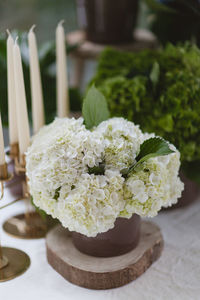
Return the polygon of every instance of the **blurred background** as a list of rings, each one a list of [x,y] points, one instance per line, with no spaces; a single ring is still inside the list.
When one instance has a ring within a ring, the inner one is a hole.
[[[55,30],[58,22],[63,19],[65,20],[65,29],[67,33],[77,28],[76,7],[75,0],[60,0],[56,1],[52,0],[45,0],[41,1],[37,0],[13,0],[12,2],[8,1],[0,0],[0,31],[1,35],[0,54],[0,74],[1,78],[0,89],[1,93],[0,104],[4,126],[5,145],[8,145],[7,115],[7,93],[6,88],[7,84],[6,79],[6,68],[5,61],[6,57],[5,38],[6,38],[5,33],[6,29],[13,31],[18,30],[23,33],[21,38],[22,42],[21,46],[23,59],[28,102],[29,108],[30,108],[29,72],[28,70],[26,33],[34,23],[37,25],[36,32],[39,49],[43,48],[44,56],[48,58],[49,54],[53,52],[49,62],[45,63],[42,70],[44,85],[49,87],[49,93],[45,93],[47,98],[51,95],[55,100],[55,82],[54,78],[55,69],[51,63],[55,59],[54,55],[54,51],[50,51],[54,48]],[[55,110],[55,103],[52,103],[50,110]],[[51,70],[48,70],[49,76],[46,75],[46,71],[51,65]],[[29,112],[29,117],[31,118],[30,110]],[[53,77],[51,81],[51,73]]]
[[[38,42],[44,42],[54,38],[55,28],[59,20],[64,19],[66,32],[69,32],[78,28],[77,14],[76,7],[76,0],[42,0],[44,1],[36,0],[12,0],[12,4],[8,1],[0,0],[0,27],[2,32],[8,28],[13,29],[18,29],[24,31],[28,30],[33,24],[37,24],[38,29],[37,32]],[[145,3],[141,0],[140,7],[142,13],[139,17],[138,22],[138,26],[144,28],[148,27],[148,20],[146,20],[146,14],[148,9]]]
[[[70,31],[77,28],[76,7],[75,0],[57,0],[59,1],[51,0],[16,0],[8,1],[0,0],[0,24],[1,32],[5,31],[8,27],[10,30],[14,29],[18,29],[22,31],[26,31],[30,28],[32,24],[37,24],[37,35],[39,43],[47,41],[54,38],[55,28],[59,20],[64,19],[66,23],[65,24],[66,31]]]
[[[77,17],[76,0],[42,0],[12,0],[12,3],[9,1],[0,0],[0,32],[1,36],[0,47],[0,74],[1,78],[0,89],[1,94],[0,103],[4,128],[5,144],[8,145],[7,114],[7,90],[6,67],[5,63],[6,57],[6,44],[5,46],[6,37],[5,33],[7,28],[12,32],[16,30],[19,32],[13,34],[15,35],[20,33],[21,39],[21,45],[27,93],[27,98],[29,109],[29,116],[31,120],[30,107],[30,100],[29,77],[26,34],[27,32],[33,24],[37,25],[35,30],[37,35],[38,45],[41,51],[41,55],[44,59],[44,63],[41,70],[45,92],[44,96],[48,102],[48,122],[53,119],[55,110],[55,101],[48,101],[48,97],[55,100],[55,66],[53,62],[55,59],[53,48],[54,48],[55,30],[57,25],[60,20],[65,20],[65,25],[64,23],[66,33],[76,30],[79,27]],[[93,74],[96,67],[96,62],[89,60],[87,63],[82,90]],[[78,102],[73,109],[76,110],[80,110],[80,99],[79,91],[75,91],[75,96],[72,90],[73,95],[71,96],[76,99],[73,102]],[[70,57],[68,61],[69,66],[68,70],[69,74],[69,80],[71,79],[70,72],[71,74],[72,65]]]
[[[20,35],[19,41],[22,51],[23,63],[29,111],[29,116],[31,121],[31,109],[29,74],[27,39],[27,32],[33,24],[37,24],[36,31],[40,55],[40,61],[43,85],[46,115],[47,122],[52,121],[55,115],[55,96],[55,30],[59,21],[65,19],[65,31],[68,33],[78,29],[81,23],[84,27],[85,18],[84,11],[81,18],[77,19],[77,6],[81,7],[86,6],[89,10],[91,5],[90,26],[91,28],[96,17],[97,23],[101,25],[102,6],[104,15],[106,15],[106,10],[111,10],[114,16],[120,8],[120,4],[132,5],[134,2],[137,8],[132,16],[132,20],[134,17],[134,24],[130,23],[129,27],[140,28],[153,32],[161,44],[165,45],[168,41],[175,44],[187,40],[193,40],[199,43],[200,5],[199,0],[193,0],[189,1],[181,0],[117,0],[113,1],[97,0],[42,0],[16,0],[8,1],[0,0],[0,75],[1,79],[0,84],[0,104],[3,122],[5,129],[6,145],[8,144],[7,125],[7,99],[6,58],[6,36],[5,32],[7,28],[15,35]],[[96,69],[96,62],[93,60],[88,60],[87,65],[84,71],[83,82],[77,89],[70,89],[70,97],[71,107],[73,111],[79,111],[81,108],[81,98],[86,86]],[[68,63],[69,81],[71,82],[73,64],[69,57]],[[99,6],[95,16],[93,17],[93,4]],[[68,52],[72,51],[77,45],[68,47]],[[93,38],[98,36],[94,30]],[[122,20],[122,16],[120,20],[116,19],[119,24]]]

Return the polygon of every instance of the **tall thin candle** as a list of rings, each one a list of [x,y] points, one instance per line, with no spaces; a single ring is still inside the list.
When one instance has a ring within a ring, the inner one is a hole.
[[[63,26],[63,21],[60,21],[58,25],[56,31],[56,60],[57,80],[57,113],[58,117],[65,117],[69,115],[69,100],[68,89],[67,68],[67,60],[65,42],[65,34]]]
[[[32,109],[33,129],[34,133],[37,133],[40,128],[44,125],[44,114],[43,97],[41,79],[40,69],[39,62],[36,37],[34,31],[35,25],[33,25],[30,30],[28,36],[29,47],[30,67],[30,77],[31,85],[32,105]]]
[[[27,109],[26,100],[25,88],[24,81],[23,70],[22,66],[21,55],[19,47],[16,40],[14,47],[13,46],[14,67],[14,74],[15,82],[16,96],[17,118],[18,131],[19,141],[19,146],[20,154],[22,155],[26,152],[28,147],[30,143],[30,139],[29,126]]]
[[[4,144],[3,131],[2,127],[1,114],[0,115],[0,165],[4,165],[5,163],[5,155]]]
[[[16,96],[15,89],[14,74],[13,53],[14,42],[12,37],[9,31],[7,31],[8,32],[7,47],[7,77],[8,97],[8,109],[9,129],[9,133],[10,145],[12,145],[18,142],[17,120],[16,109]]]

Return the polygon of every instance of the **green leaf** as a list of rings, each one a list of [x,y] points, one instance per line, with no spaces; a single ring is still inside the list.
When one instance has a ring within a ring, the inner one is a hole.
[[[143,142],[143,143],[140,147],[140,151],[137,157],[136,158],[137,164],[145,161],[149,159],[150,158],[154,157],[167,155],[173,153],[174,151],[170,149],[168,143],[164,140],[158,137],[154,137],[156,138],[151,138]]]
[[[140,151],[136,158],[136,160],[137,162],[130,167],[121,171],[121,174],[125,177],[127,177],[129,173],[139,167],[137,166],[151,158],[160,156],[164,156],[169,154],[174,153],[174,151],[170,149],[168,143],[164,140],[162,138],[156,137],[155,138],[151,138],[143,142],[143,143],[140,147]]]
[[[160,67],[157,61],[155,61],[152,68],[150,75],[150,78],[153,85],[155,87],[159,81],[160,71]]]
[[[83,102],[82,112],[84,119],[85,124],[87,129],[90,129],[96,126],[97,126],[103,121],[108,119],[110,115],[107,104],[107,102],[103,94],[94,86],[92,86],[89,90]]]

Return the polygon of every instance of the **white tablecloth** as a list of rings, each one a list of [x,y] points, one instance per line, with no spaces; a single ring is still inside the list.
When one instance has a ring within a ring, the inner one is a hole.
[[[64,300],[68,299],[73,300],[138,300],[163,300],[179,300],[200,300],[200,201],[198,201],[191,206],[183,209],[166,212],[162,212],[153,220],[161,227],[165,242],[164,250],[160,259],[156,262],[139,278],[135,281],[123,287],[115,289],[102,291],[97,291],[85,289],[71,284],[61,277],[47,262],[45,251],[45,239],[33,240],[26,240],[16,239],[7,235],[2,229],[2,225],[0,230],[2,244],[5,246],[15,247],[25,251],[31,257],[31,266],[24,274],[10,281],[0,283],[0,300],[23,300],[27,299],[32,300]],[[24,211],[24,204],[19,202],[14,205],[0,211],[0,226],[9,217]],[[12,198],[7,190],[5,200],[1,200],[1,204],[5,203]]]

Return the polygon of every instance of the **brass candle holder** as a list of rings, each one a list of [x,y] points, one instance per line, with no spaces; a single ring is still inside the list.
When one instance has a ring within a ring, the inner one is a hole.
[[[4,196],[4,183],[10,181],[12,179],[12,175],[9,174],[7,168],[7,163],[6,163],[2,165],[0,165],[0,178],[1,188],[0,201]]]
[[[41,238],[45,237],[47,232],[54,222],[50,222],[49,216],[43,219],[40,214],[35,211],[33,211],[31,203],[31,198],[28,187],[28,181],[26,175],[26,166],[25,155],[19,157],[15,155],[15,171],[17,175],[23,175],[24,179],[22,182],[23,195],[20,200],[24,200],[26,205],[26,209],[25,213],[17,215],[8,219],[3,225],[3,229],[9,234],[15,237],[26,239],[34,239]]]
[[[19,156],[19,144],[18,143],[14,143],[10,145],[10,148],[9,155],[11,159],[15,160],[15,158]]]
[[[14,248],[6,247],[2,247],[0,243],[0,282],[9,280],[14,278],[22,274],[27,270],[30,265],[30,259],[28,255],[22,251]],[[7,165],[6,163],[2,165],[0,165],[0,181],[1,185],[0,198],[1,200],[4,196],[4,184],[12,179],[12,175],[8,173]]]
[[[18,157],[19,153],[19,147],[18,143],[13,143],[15,144],[11,144],[10,147],[6,150],[6,154],[8,159],[7,161],[8,167],[8,172],[12,173],[13,175],[13,179],[5,183],[5,187],[9,188],[9,190],[12,196],[16,198],[18,198],[22,197],[22,185],[23,175],[22,176],[18,176],[15,171],[15,158]]]

